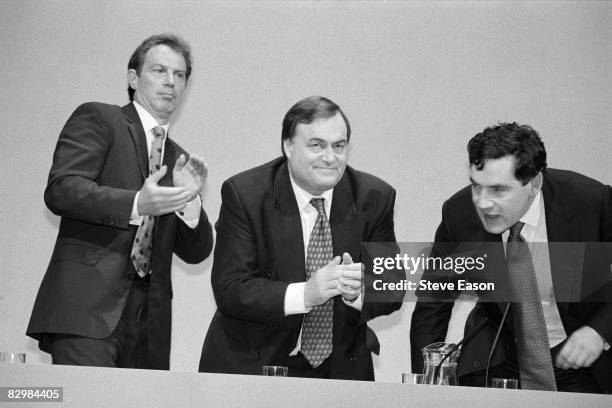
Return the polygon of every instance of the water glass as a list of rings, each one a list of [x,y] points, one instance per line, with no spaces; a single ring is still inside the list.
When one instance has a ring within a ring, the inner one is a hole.
[[[402,373],[402,383],[407,384],[423,384],[425,383],[424,378],[424,374],[410,373]]]
[[[518,389],[518,380],[516,379],[498,378],[492,378],[491,381],[491,388],[513,389]]]
[[[278,376],[287,377],[288,373],[288,367],[284,366],[272,366],[266,365],[262,367],[262,375],[265,376]]]
[[[0,363],[5,364],[22,364],[26,362],[26,355],[25,353],[13,352],[0,352]]]

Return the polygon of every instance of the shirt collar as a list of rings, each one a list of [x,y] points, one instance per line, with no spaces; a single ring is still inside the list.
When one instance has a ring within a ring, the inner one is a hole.
[[[291,175],[291,172],[289,172],[290,179],[294,194],[297,202],[298,208],[300,212],[307,211],[311,208],[315,209],[310,203],[312,198],[325,198],[324,204],[327,215],[329,215],[330,211],[333,194],[333,188],[323,192],[321,195],[315,196],[311,194],[302,188],[296,183]]]
[[[520,222],[522,222],[526,225],[534,228],[538,228],[537,227],[540,221],[541,211],[543,198],[542,198],[541,189],[537,194],[526,213],[521,217]]]
[[[151,130],[155,127],[161,126],[164,129],[166,136],[168,132],[169,124],[168,122],[166,125],[159,125],[155,118],[141,105],[135,101],[133,101],[134,108],[135,107],[144,130],[146,134],[149,134]]]

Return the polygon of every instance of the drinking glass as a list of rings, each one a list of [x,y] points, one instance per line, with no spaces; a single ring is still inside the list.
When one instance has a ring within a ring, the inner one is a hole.
[[[262,367],[262,375],[265,376],[278,376],[287,377],[288,373],[288,367],[284,366],[272,366],[266,365]]]
[[[515,389],[518,389],[518,380],[516,379],[500,378],[492,378],[491,381],[491,388]]]
[[[402,373],[402,383],[407,384],[423,384],[425,383],[424,378],[424,374],[410,373]]]
[[[14,364],[25,363],[26,361],[26,355],[25,353],[13,352],[0,352],[0,363],[9,364]]]

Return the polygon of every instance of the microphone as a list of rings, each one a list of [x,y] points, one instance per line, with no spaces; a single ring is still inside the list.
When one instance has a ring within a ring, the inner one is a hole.
[[[466,335],[456,344],[452,347],[450,351],[448,351],[437,365],[434,370],[433,380],[433,384],[436,384],[438,380],[439,374],[440,369],[444,361],[460,347],[469,340],[481,330],[489,319],[485,316],[484,319],[477,325]]]
[[[489,354],[486,367],[485,380],[485,388],[488,388],[488,382],[490,365],[494,351],[497,345],[503,326],[508,314],[510,307],[511,303],[508,301],[505,309],[495,337]]]

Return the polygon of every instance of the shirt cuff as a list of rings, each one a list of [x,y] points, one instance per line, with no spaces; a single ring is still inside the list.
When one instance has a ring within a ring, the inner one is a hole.
[[[138,198],[139,198],[140,191],[138,191],[135,196],[133,203],[132,211],[130,217],[129,224],[131,225],[135,225],[140,226],[142,223],[143,217],[139,215],[137,207]]]
[[[198,225],[202,204],[200,197],[196,195],[196,198],[189,202],[184,209],[175,212],[178,218],[182,220],[186,225],[193,229]]]
[[[355,299],[351,301],[346,300],[342,297],[343,302],[348,306],[360,311],[362,310],[363,302],[362,296],[360,292],[360,295]]]
[[[284,311],[285,316],[291,315],[298,314],[308,313],[311,309],[305,307],[304,299],[304,295],[305,287],[306,282],[300,282],[296,283],[292,283],[288,285],[285,293],[284,304]]]
[[[606,351],[610,350],[611,346],[610,345],[603,336],[602,337],[600,333],[600,337],[601,337],[603,342],[604,342],[603,350]]]

